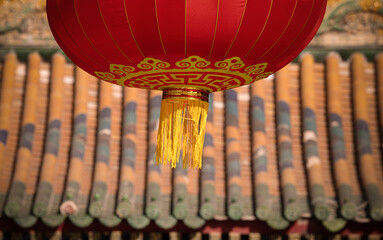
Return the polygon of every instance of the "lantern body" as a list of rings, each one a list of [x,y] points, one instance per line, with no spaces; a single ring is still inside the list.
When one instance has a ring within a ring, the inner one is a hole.
[[[53,34],[61,48],[73,62],[88,72],[103,80],[130,87],[162,90],[177,87],[191,87],[211,92],[232,88],[247,84],[266,77],[278,70],[295,58],[309,42],[316,33],[325,12],[326,0],[149,0],[72,0],[47,0],[48,18]]]
[[[324,15],[327,0],[133,0],[47,0],[47,10],[49,23],[53,34],[61,48],[74,63],[89,73],[103,80],[124,86],[164,91],[159,124],[156,155],[157,163],[171,163],[173,168],[182,156],[184,168],[188,165],[201,167],[203,142],[208,106],[208,93],[238,87],[269,76],[295,58],[314,36]]]

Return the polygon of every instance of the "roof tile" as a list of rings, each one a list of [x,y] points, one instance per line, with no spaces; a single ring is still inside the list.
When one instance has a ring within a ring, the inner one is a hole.
[[[27,63],[17,62],[15,54],[10,53],[0,67],[2,71],[0,135],[0,208],[20,226],[29,227],[37,221],[38,215],[47,226],[58,226],[69,214],[69,221],[80,227],[87,227],[97,217],[104,226],[111,227],[123,221],[137,229],[147,227],[151,218],[159,228],[170,229],[180,221],[193,230],[206,224],[205,220],[262,220],[275,229],[283,229],[296,220],[317,217],[329,231],[340,230],[346,221],[380,221],[383,204],[382,145],[381,136],[383,125],[379,101],[383,95],[382,55],[378,55],[376,63],[366,62],[361,55],[354,55],[350,62],[344,62],[334,54],[330,54],[325,63],[315,62],[311,55],[304,55],[298,64],[291,64],[277,74],[249,86],[212,94],[203,155],[203,170],[191,169],[186,170],[155,165],[154,156],[161,95],[157,92],[113,86],[97,80],[71,64],[63,62],[61,54],[54,55],[51,62],[41,62],[38,53],[32,53]],[[362,205],[367,202],[368,210]]]

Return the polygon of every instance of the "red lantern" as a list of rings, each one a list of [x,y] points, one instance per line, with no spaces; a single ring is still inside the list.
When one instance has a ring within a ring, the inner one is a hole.
[[[237,87],[262,79],[277,71],[296,57],[312,39],[319,27],[325,11],[326,0],[149,0],[47,0],[47,7],[49,23],[54,36],[62,49],[73,62],[86,71],[105,81],[129,87],[164,90],[158,138],[157,162],[171,162],[173,168],[178,160],[180,149],[184,147],[184,165],[191,162],[193,166],[201,166],[201,156],[209,93]]]

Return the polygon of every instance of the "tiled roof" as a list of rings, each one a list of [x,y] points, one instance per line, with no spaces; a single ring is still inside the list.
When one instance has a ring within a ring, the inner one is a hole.
[[[208,220],[223,221],[229,220],[264,221],[273,229],[285,229],[292,222],[304,219],[318,219],[330,232],[342,229],[348,221],[358,222],[383,221],[382,135],[383,131],[383,55],[378,55],[375,62],[367,62],[361,54],[354,54],[349,61],[344,62],[334,53],[329,54],[325,62],[315,62],[310,54],[303,55],[300,62],[291,64],[265,80],[233,90],[211,94],[202,170],[175,168],[154,165],[154,154],[161,97],[161,92],[124,88],[98,80],[69,63],[59,54],[53,55],[51,62],[43,62],[38,53],[31,53],[27,62],[18,62],[15,53],[9,53],[1,65],[0,146],[0,212],[23,227],[33,226],[39,218],[47,226],[59,226],[65,219],[80,227],[86,227],[96,219],[108,228],[125,221],[134,228],[142,229],[152,221],[162,229],[172,228],[178,221],[193,229],[203,227]]]
[[[360,240],[364,239],[373,240],[380,240],[382,239],[380,235],[375,233],[362,235],[353,233],[348,235],[348,237],[337,234],[328,235],[320,234],[299,234],[295,233],[289,234],[284,234],[276,233],[267,235],[253,232],[248,234],[242,234],[238,232],[223,233],[219,232],[210,232],[206,234],[199,232],[183,233],[174,231],[165,233],[159,232],[126,232],[113,230],[109,232],[97,232],[93,231],[79,232],[44,231],[14,232],[10,232],[4,233],[2,237],[0,231],[0,236],[5,240],[21,240],[25,239],[38,240],[43,240],[47,239],[54,240],[73,239],[80,240],[84,239],[85,240],[124,240],[126,239],[133,240],[202,240],[206,239],[213,240],[261,240],[265,239],[270,240],[281,240],[285,239],[292,240],[314,240],[325,239],[340,240],[344,239],[353,240]]]

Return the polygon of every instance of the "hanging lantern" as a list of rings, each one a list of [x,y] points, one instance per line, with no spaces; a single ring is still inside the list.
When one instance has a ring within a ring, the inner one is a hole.
[[[325,11],[326,0],[133,0],[47,0],[47,9],[49,22],[53,35],[62,49],[73,62],[89,73],[105,81],[123,86],[163,91],[157,144],[156,161],[175,167],[182,149],[184,167],[189,165],[201,167],[202,151],[208,104],[208,94],[245,85],[269,76],[294,59],[312,39],[319,27]]]

